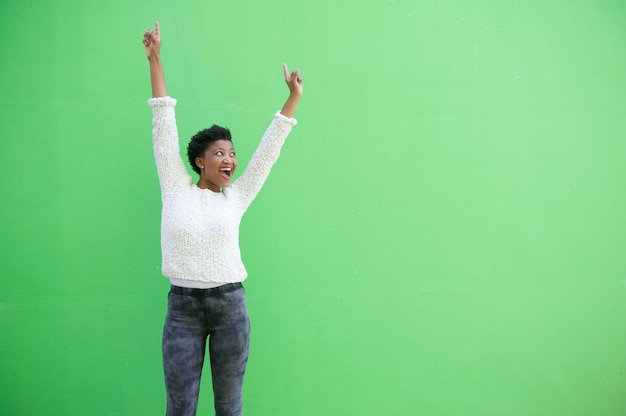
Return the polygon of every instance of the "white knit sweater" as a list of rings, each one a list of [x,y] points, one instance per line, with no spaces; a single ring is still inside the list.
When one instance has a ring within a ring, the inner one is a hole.
[[[188,282],[190,287],[209,287],[227,283],[241,282],[246,279],[247,273],[241,258],[239,243],[239,226],[243,215],[260,190],[279,155],[284,141],[297,121],[292,118],[288,118],[277,112],[245,170],[230,186],[218,192],[198,188],[187,171],[181,157],[174,108],[177,101],[170,97],[159,97],[148,100],[153,112],[153,144],[162,197],[161,243],[162,253],[162,274],[174,281]]]

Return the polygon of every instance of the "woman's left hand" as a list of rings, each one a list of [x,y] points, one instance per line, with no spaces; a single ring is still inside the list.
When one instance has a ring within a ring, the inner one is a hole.
[[[160,58],[161,39],[160,34],[160,26],[158,20],[155,24],[155,31],[149,29],[145,31],[142,43],[144,44],[147,58],[150,59],[156,58]]]
[[[301,96],[303,92],[302,84],[303,80],[298,69],[292,72],[289,72],[287,64],[283,64],[285,79],[290,91],[290,93],[299,96]]]

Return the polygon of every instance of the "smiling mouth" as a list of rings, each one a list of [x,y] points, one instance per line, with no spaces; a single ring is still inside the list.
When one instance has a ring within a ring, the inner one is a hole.
[[[228,167],[224,168],[219,169],[219,170],[223,177],[227,178],[225,179],[230,179],[232,176],[233,171],[232,168]]]

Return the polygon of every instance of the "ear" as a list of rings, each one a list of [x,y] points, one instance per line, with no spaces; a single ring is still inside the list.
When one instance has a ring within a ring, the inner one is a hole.
[[[202,158],[198,156],[198,157],[195,158],[195,163],[198,168],[203,169],[204,167],[204,162]]]

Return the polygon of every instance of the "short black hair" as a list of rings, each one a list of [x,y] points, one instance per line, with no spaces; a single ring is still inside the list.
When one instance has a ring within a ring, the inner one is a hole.
[[[187,148],[187,152],[190,164],[194,171],[199,174],[201,171],[195,162],[196,157],[202,156],[210,145],[212,143],[218,140],[225,140],[232,141],[230,130],[227,128],[216,125],[213,125],[209,128],[207,128],[200,131],[193,136],[190,141]]]

